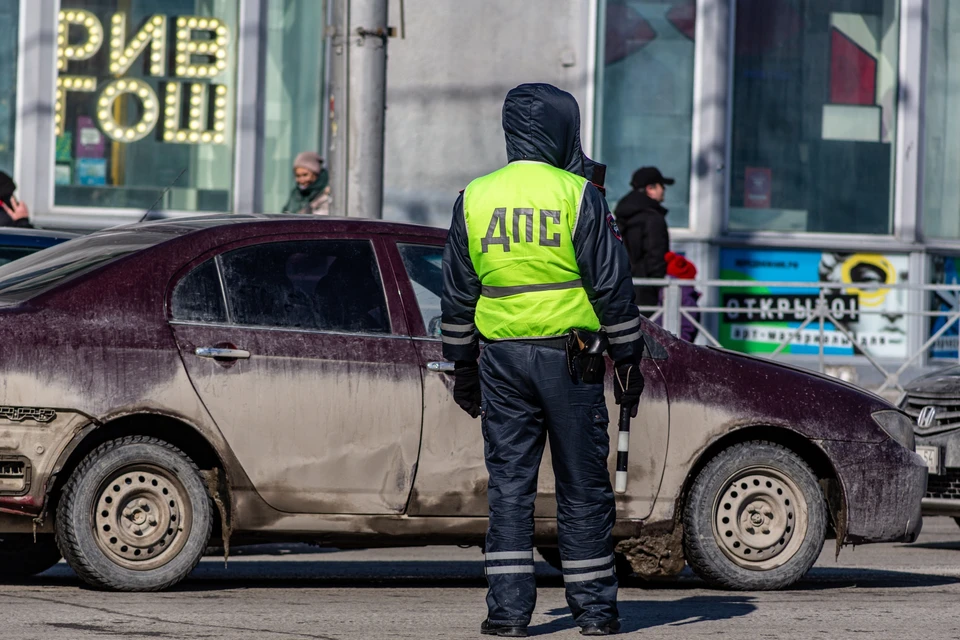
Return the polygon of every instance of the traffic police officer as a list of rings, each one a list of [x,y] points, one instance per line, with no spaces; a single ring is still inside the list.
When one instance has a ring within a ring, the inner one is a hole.
[[[536,602],[533,547],[534,514],[537,480],[545,439],[549,437],[557,489],[559,543],[567,601],[583,635],[607,635],[619,631],[612,533],[616,507],[606,464],[609,452],[608,421],[602,384],[586,384],[569,375],[565,342],[571,329],[606,330],[610,356],[615,362],[615,399],[636,412],[644,382],[638,368],[643,347],[627,256],[603,196],[589,178],[599,179],[605,169],[585,157],[580,146],[578,105],[573,96],[548,84],[524,84],[508,92],[502,114],[509,165],[470,183],[456,202],[443,260],[442,335],[444,358],[455,362],[454,400],[475,418],[480,414],[488,473],[489,526],[485,546],[488,616],[481,626],[482,634],[524,637]],[[481,356],[478,343],[481,336],[486,344]]]

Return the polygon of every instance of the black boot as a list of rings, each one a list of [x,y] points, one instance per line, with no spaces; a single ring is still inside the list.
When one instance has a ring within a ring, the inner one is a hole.
[[[494,635],[502,637],[527,637],[527,627],[518,625],[503,625],[491,623],[489,620],[484,620],[481,625],[481,634],[488,635]]]
[[[585,636],[600,636],[613,635],[620,632],[621,626],[618,619],[613,619],[608,621],[600,623],[588,623],[582,627],[580,633]]]

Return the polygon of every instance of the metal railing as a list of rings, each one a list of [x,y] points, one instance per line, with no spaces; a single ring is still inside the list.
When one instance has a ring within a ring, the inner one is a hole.
[[[798,326],[781,329],[783,338],[767,344],[777,344],[771,352],[753,354],[776,359],[795,343],[816,347],[819,372],[826,371],[826,350],[832,346],[850,347],[854,355],[863,357],[884,379],[876,393],[892,390],[904,391],[900,378],[960,321],[960,304],[953,304],[951,309],[939,311],[931,310],[931,294],[941,292],[960,302],[960,284],[911,285],[907,284],[718,280],[634,279],[634,285],[662,287],[661,304],[656,307],[640,307],[641,311],[673,334],[680,336],[681,324],[685,319],[699,331],[697,342],[725,348],[718,333],[722,315],[748,315],[748,322],[799,322]],[[904,352],[902,357],[877,356],[875,347],[858,338],[857,331],[850,327],[860,316],[904,316]],[[865,308],[859,303],[860,296],[883,295],[893,291],[906,293],[906,302],[901,309]],[[771,299],[771,303],[763,306],[725,306],[722,299],[735,300],[730,294],[740,291],[759,289],[770,292],[750,294]],[[693,286],[709,304],[701,306],[682,306],[683,286]],[[910,320],[923,323],[923,343],[910,348]],[[944,318],[944,322],[929,336],[930,318]],[[792,298],[807,304],[786,305],[780,301]],[[858,300],[856,305],[849,304],[852,299]]]

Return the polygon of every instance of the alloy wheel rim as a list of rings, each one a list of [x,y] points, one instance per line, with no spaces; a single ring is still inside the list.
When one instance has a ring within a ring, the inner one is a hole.
[[[96,542],[105,555],[118,565],[128,569],[143,571],[155,569],[171,561],[184,546],[189,536],[192,519],[192,508],[185,489],[172,473],[155,466],[125,467],[100,486],[95,506],[94,521]]]
[[[806,502],[798,486],[787,476],[778,470],[767,467],[753,467],[739,471],[726,481],[714,504],[713,532],[718,545],[727,557],[740,567],[755,570],[769,570],[788,562],[796,553],[805,538],[807,515]]]

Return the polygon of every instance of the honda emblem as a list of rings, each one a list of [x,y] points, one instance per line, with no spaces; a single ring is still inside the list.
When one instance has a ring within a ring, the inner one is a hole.
[[[917,422],[918,427],[923,428],[928,428],[934,425],[936,420],[937,408],[936,406],[924,406],[918,417]]]

